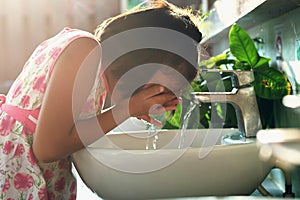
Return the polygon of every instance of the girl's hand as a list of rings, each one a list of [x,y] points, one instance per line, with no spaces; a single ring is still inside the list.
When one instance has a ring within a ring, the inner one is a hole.
[[[130,116],[136,117],[140,119],[142,119],[148,122],[160,127],[162,126],[161,122],[158,121],[150,117],[151,114],[161,114],[167,111],[174,110],[176,109],[177,105],[177,104],[181,102],[173,93],[169,92],[165,92],[166,90],[165,88],[159,85],[151,85],[151,86],[144,88],[132,96],[129,101],[129,110]]]
[[[163,124],[159,121],[153,118],[148,115],[143,115],[145,116],[138,116],[137,119],[143,120],[148,122],[158,127],[162,128],[163,126]]]
[[[144,115],[142,116],[138,116],[137,119],[144,120],[158,127],[162,128],[163,126],[162,122],[161,122],[158,120],[148,115]],[[166,107],[164,108],[168,107],[168,109],[173,110],[175,110],[177,106],[177,104],[182,102],[182,101],[180,98],[179,101],[176,99],[170,102],[165,105]]]

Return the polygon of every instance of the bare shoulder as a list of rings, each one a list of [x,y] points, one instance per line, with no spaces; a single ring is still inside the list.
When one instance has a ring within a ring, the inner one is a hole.
[[[79,115],[93,85],[98,67],[99,67],[98,60],[100,58],[99,45],[94,39],[86,37],[82,37],[73,41],[63,50],[54,66],[43,100],[43,105],[40,112],[36,133],[34,137],[33,147],[35,156],[42,161],[51,161],[56,160],[69,154],[82,147],[81,141],[76,138],[78,136],[70,135],[73,126]],[[76,89],[77,85],[81,88]]]
[[[58,61],[59,62],[63,61],[64,62],[66,61],[74,63],[80,63],[87,57],[92,55],[100,58],[101,52],[101,47],[99,43],[94,39],[89,37],[79,37],[71,42],[63,51]]]

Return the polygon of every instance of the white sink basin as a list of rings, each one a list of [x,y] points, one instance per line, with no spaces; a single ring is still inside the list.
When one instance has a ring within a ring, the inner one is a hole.
[[[153,136],[147,140],[147,131],[132,132],[108,134],[86,148],[73,154],[74,163],[81,177],[86,184],[101,197],[105,199],[148,199],[182,197],[238,195],[250,195],[265,178],[273,166],[273,163],[267,162],[260,160],[258,147],[255,140],[246,140],[239,144],[222,144],[222,137],[229,134],[238,131],[234,129],[201,129],[199,130],[189,130],[184,133],[184,140],[182,140],[180,131],[176,130],[163,130],[158,133],[158,139]],[[153,144],[156,144],[156,150],[153,149]]]

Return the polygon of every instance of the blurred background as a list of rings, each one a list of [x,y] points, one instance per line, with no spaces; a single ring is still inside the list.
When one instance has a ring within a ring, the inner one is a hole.
[[[0,0],[0,93],[6,93],[8,89],[21,70],[24,64],[37,45],[44,40],[54,35],[65,27],[76,28],[92,32],[98,24],[108,17],[114,16],[142,2],[141,0],[41,0]],[[180,6],[192,6],[198,8],[201,4],[203,0],[174,0],[169,1]],[[204,0],[206,6],[209,0]]]
[[[287,67],[282,70],[286,75],[290,82],[294,93],[299,93],[300,89],[300,11],[300,0],[181,0],[167,0],[170,2],[182,7],[192,7],[200,10],[204,13],[209,11],[210,15],[201,30],[204,37],[201,43],[205,48],[209,56],[221,53],[228,48],[228,32],[232,23],[237,23],[247,30],[256,43],[260,55],[271,58],[271,65],[276,68],[283,65]],[[65,27],[76,28],[91,32],[105,19],[123,12],[142,2],[142,0],[0,0],[0,93],[6,93],[13,81],[21,71],[26,61],[39,43],[53,36]],[[300,114],[294,110],[284,107],[280,99],[268,104],[268,112],[274,116],[275,124],[276,127],[299,127]],[[298,168],[293,174],[293,178],[296,196],[300,196],[300,169]],[[284,177],[275,175],[276,181],[284,188]],[[81,190],[80,194],[86,194],[87,190]],[[280,49],[277,45],[278,37],[280,40]],[[82,182],[80,188],[85,188]],[[93,199],[91,198],[78,198],[81,199]]]
[[[65,27],[78,28],[90,31],[93,31],[97,24],[107,17],[120,13],[120,0],[114,0],[105,1],[101,0],[17,0],[0,0],[0,84],[0,92],[5,93],[12,82],[21,70],[24,64],[37,45],[44,40],[54,35]]]

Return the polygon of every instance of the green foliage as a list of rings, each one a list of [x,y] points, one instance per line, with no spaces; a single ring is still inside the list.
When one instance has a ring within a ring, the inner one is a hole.
[[[178,104],[176,109],[175,112],[175,113],[168,112],[165,114],[165,118],[167,119],[165,124],[163,128],[166,129],[179,129],[181,127],[180,122],[181,122],[181,118],[182,104]]]
[[[249,69],[246,68],[246,70],[253,70],[255,78],[255,82],[253,83],[257,96],[267,99],[279,99],[286,95],[290,93],[290,85],[287,80],[284,74],[273,68],[269,66],[270,58],[261,57],[257,51],[253,41],[247,33],[246,31],[236,24],[231,27],[229,34],[230,47],[230,51],[235,58],[237,62],[242,63],[246,63],[249,67]],[[242,67],[236,64],[235,69],[245,70],[245,67]]]
[[[203,61],[200,63],[200,67],[205,68],[210,68],[214,67],[217,68],[230,66],[235,70],[251,70],[254,72],[255,80],[253,84],[256,93],[259,97],[272,100],[281,98],[286,95],[290,93],[290,85],[285,75],[277,70],[269,66],[269,63],[271,59],[260,56],[257,50],[253,41],[250,37],[246,31],[236,24],[231,27],[229,34],[229,41],[230,51],[225,54],[224,53],[210,58],[208,61]],[[234,57],[232,58],[224,57],[224,55],[228,55],[230,54]]]
[[[223,53],[206,60],[199,63],[200,68],[223,68],[221,69],[231,68],[235,70],[252,70],[254,73],[255,81],[252,83],[254,87],[257,97],[261,116],[264,128],[266,124],[270,117],[270,110],[265,110],[263,103],[267,102],[269,105],[272,100],[279,99],[290,93],[290,85],[285,75],[269,65],[270,59],[260,56],[253,41],[246,31],[236,24],[231,27],[229,34],[229,45],[230,49],[229,52]],[[236,120],[234,108],[229,103],[226,109],[226,113],[222,112],[222,106],[218,105],[212,105],[207,103],[200,106],[199,110],[200,114],[199,127],[204,127],[208,128],[210,123],[211,111],[212,109],[216,109],[219,117],[224,119],[224,127],[236,127]],[[192,87],[195,92],[203,92],[208,91],[208,84],[215,85],[215,91],[217,91],[221,82],[226,91],[230,90],[232,86],[230,79],[226,78],[226,74],[222,75],[222,80],[219,78],[211,74],[206,74],[206,75],[199,77],[192,82]],[[167,120],[167,126],[175,128],[180,128],[181,115],[186,106],[182,105],[176,110],[175,114],[171,119]],[[189,101],[188,95],[184,97],[185,101]]]
[[[267,66],[262,66],[256,70],[254,70],[255,81],[253,84],[257,95],[262,98],[272,100],[276,99],[280,99],[284,96],[290,93],[290,85],[286,78],[282,73]]]

